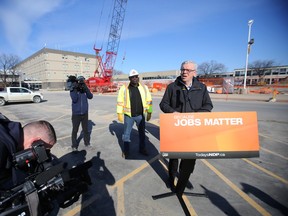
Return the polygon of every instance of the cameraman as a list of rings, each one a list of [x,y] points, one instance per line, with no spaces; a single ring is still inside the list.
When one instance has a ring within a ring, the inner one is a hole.
[[[34,142],[41,140],[45,143],[45,148],[49,149],[53,147],[57,140],[55,131],[52,125],[48,122],[43,120],[33,122],[26,124],[23,128],[20,122],[15,122],[11,121],[6,117],[0,113],[0,170],[0,190],[6,190],[11,188],[21,183],[25,180],[17,177],[16,169],[13,165],[13,154],[22,150],[30,148]]]
[[[88,130],[88,99],[92,99],[93,95],[89,89],[86,85],[84,81],[86,79],[82,76],[81,76],[79,77],[78,77],[77,81],[72,83],[72,88],[70,91],[70,96],[72,100],[72,137],[71,135],[72,143],[72,150],[74,151],[78,151],[78,148],[79,144],[77,141],[77,135],[79,128],[80,122],[81,124],[84,136],[84,143],[86,147],[90,147],[90,138]]]

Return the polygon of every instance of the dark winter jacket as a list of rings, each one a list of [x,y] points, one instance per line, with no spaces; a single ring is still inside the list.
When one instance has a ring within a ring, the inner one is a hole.
[[[213,105],[206,87],[203,83],[199,82],[196,78],[193,78],[193,82],[192,87],[188,90],[182,81],[180,75],[173,83],[169,84],[160,103],[160,109],[165,113],[182,112],[180,113],[195,112],[209,112],[213,109]]]
[[[87,87],[86,92],[82,93],[81,92],[76,90],[70,91],[70,96],[72,100],[72,115],[82,115],[88,113],[88,99],[92,99],[93,97],[93,95]]]
[[[19,151],[23,150],[23,130],[21,124],[22,123],[11,121],[4,116],[0,113],[0,188],[8,188],[12,186],[14,185],[12,184],[17,184],[17,179],[12,179],[13,166],[13,154]]]

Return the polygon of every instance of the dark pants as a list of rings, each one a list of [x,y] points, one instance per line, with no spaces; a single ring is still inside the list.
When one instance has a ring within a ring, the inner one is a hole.
[[[179,172],[180,174],[182,170],[183,171],[189,173],[189,176],[192,172],[193,173],[195,167],[196,159],[182,159],[180,163]],[[178,163],[179,163],[178,159],[169,159],[169,166],[168,164],[169,176],[171,178],[175,178],[173,177],[177,176],[178,167]]]
[[[72,141],[72,147],[77,148],[78,148],[79,144],[77,141],[77,134],[79,129],[80,123],[81,123],[84,139],[84,144],[87,145],[85,146],[90,145],[90,138],[88,130],[88,113],[87,113],[83,115],[72,115],[72,127],[73,125],[72,132],[72,137],[71,135]]]
[[[179,178],[176,187],[176,193],[181,196],[182,196],[189,180],[191,173],[193,173],[196,161],[196,159],[182,159],[180,164],[179,173]]]

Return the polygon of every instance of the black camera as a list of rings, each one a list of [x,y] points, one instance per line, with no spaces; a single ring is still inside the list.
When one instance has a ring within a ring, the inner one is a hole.
[[[17,169],[24,170],[29,173],[32,173],[36,171],[37,166],[43,165],[46,161],[47,163],[51,160],[50,150],[46,149],[45,147],[45,143],[41,140],[34,142],[31,147],[31,148],[18,152],[13,155],[13,159],[14,165]]]
[[[75,89],[80,92],[83,93],[85,92],[86,85],[85,82],[85,78],[82,76],[77,77],[73,75],[69,75],[71,76],[68,76],[68,78],[66,82],[66,89],[71,90],[69,91],[73,91]]]
[[[78,82],[77,91],[81,92],[82,93],[86,92],[85,91],[86,84],[85,83],[85,78],[82,76],[80,76],[77,78]]]
[[[0,192],[0,215],[10,216],[19,215],[48,215],[52,214],[56,216],[55,212],[59,211],[59,208],[65,208],[71,205],[79,199],[80,195],[84,193],[88,190],[88,186],[92,184],[88,169],[93,166],[91,160],[76,166],[71,169],[67,169],[67,163],[55,160],[53,164],[54,160],[49,150],[45,149],[45,143],[41,141],[37,141],[30,149],[24,150],[14,155],[14,168],[27,171],[27,177],[21,182],[24,182],[9,190],[8,191]]]

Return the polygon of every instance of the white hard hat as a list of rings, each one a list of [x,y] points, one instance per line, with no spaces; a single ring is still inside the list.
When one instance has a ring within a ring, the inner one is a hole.
[[[136,76],[134,75],[139,75],[138,71],[134,70],[136,69],[131,69],[133,70],[130,70],[129,77]]]

